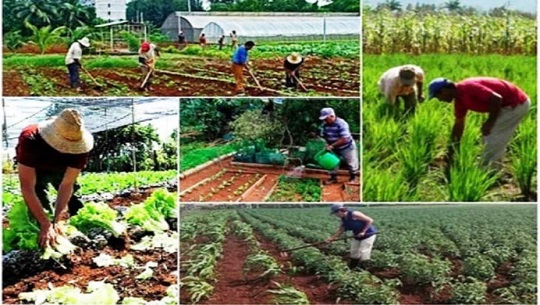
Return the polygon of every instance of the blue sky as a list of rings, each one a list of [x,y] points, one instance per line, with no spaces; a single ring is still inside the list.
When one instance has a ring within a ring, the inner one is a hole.
[[[499,7],[505,5],[510,8],[519,10],[527,12],[536,12],[536,0],[515,0],[511,1],[505,0],[493,0],[489,1],[483,0],[461,0],[462,5],[475,7],[475,8],[483,10],[488,10],[492,8]],[[403,8],[409,4],[415,5],[416,3],[425,4],[429,4],[442,5],[448,1],[446,0],[402,0],[398,2],[402,4]],[[383,3],[386,1],[380,0],[364,0],[363,4],[376,5],[379,3]]]

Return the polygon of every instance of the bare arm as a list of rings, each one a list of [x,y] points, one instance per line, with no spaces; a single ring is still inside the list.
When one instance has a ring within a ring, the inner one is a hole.
[[[343,225],[340,225],[340,226],[336,232],[328,239],[327,238],[327,242],[328,242],[332,241],[336,239],[342,234],[343,234],[344,230]]]
[[[32,214],[42,228],[46,226],[50,226],[51,224],[37,196],[35,191],[36,179],[36,173],[35,168],[29,167],[19,163],[18,166],[18,171],[22,195],[24,200]]]
[[[489,100],[489,114],[488,118],[482,127],[482,134],[485,136],[489,135],[499,115],[501,109],[502,103],[502,98],[499,94],[495,93],[493,93]]]
[[[456,119],[453,126],[451,136],[451,142],[448,149],[448,153],[447,157],[449,162],[453,161],[453,156],[455,151],[459,146],[464,130],[465,126],[465,117],[461,118],[456,118]]]
[[[355,220],[359,220],[366,223],[366,224],[362,230],[358,235],[364,235],[369,228],[373,223],[374,222],[372,218],[358,211],[354,211],[352,215],[353,219]]]
[[[340,138],[336,141],[330,145],[328,147],[329,150],[331,150],[336,147],[338,147],[345,144],[349,141],[349,138],[345,137],[341,137],[343,138]]]
[[[423,82],[421,81],[417,81],[416,85],[417,89],[417,97],[419,102],[423,102],[424,101],[423,92]]]
[[[81,170],[80,169],[72,168],[68,167],[65,172],[64,176],[59,186],[57,198],[55,206],[56,206],[55,216],[54,219],[54,223],[57,223],[62,218],[62,214],[66,213],[66,208],[69,201],[73,193],[73,187],[79,174]]]

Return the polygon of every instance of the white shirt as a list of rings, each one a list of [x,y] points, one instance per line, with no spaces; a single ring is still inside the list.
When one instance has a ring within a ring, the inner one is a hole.
[[[66,55],[65,62],[66,66],[75,62],[75,59],[80,60],[82,57],[82,49],[81,45],[77,42],[73,42],[75,43],[72,43]]]
[[[392,68],[386,71],[379,79],[378,84],[380,92],[384,94],[386,101],[393,104],[396,100],[397,96],[406,95],[417,91],[416,85],[406,88],[402,87],[399,75],[399,71],[404,67],[409,67],[414,69],[416,76],[416,82],[424,82],[424,74],[423,70],[419,67],[414,65],[405,65]]]

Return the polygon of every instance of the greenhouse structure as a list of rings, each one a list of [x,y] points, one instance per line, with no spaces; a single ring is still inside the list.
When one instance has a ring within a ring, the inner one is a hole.
[[[250,40],[258,42],[265,41],[316,41],[353,39],[357,40],[360,34],[360,21],[359,14],[350,13],[234,13],[175,12],[169,15],[161,27],[161,31],[176,42],[179,31],[183,32],[188,42],[197,42],[200,35],[204,33],[208,43],[216,43],[221,36],[225,35],[227,44],[230,40],[230,35],[233,30],[237,33],[240,43]]]

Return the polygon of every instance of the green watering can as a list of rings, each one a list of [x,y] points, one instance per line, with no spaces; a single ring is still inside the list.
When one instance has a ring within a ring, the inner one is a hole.
[[[340,164],[340,160],[335,154],[325,150],[321,150],[321,151],[317,153],[314,157],[314,158],[321,167],[327,170],[331,170],[335,168]]]

